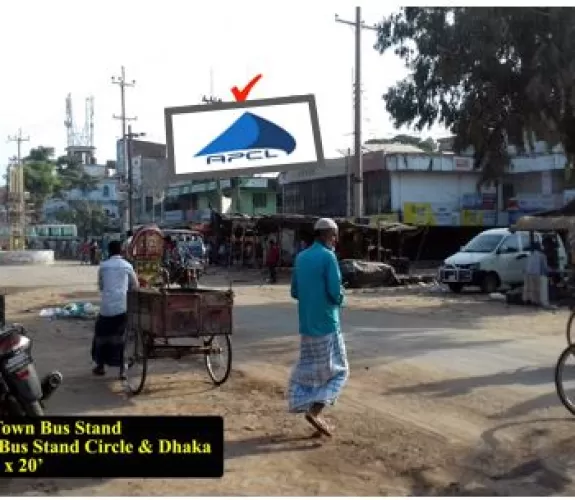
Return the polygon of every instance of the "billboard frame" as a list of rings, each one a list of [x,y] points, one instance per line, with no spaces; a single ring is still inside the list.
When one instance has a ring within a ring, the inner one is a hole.
[[[272,172],[282,172],[304,168],[311,168],[324,163],[324,156],[315,98],[312,94],[283,97],[242,101],[244,102],[220,102],[207,105],[204,104],[164,108],[168,169],[169,181],[219,179]],[[308,104],[317,160],[313,162],[301,162],[292,164],[219,170],[208,172],[203,172],[180,174],[176,174],[175,167],[173,121],[173,116],[201,112],[210,112],[239,109],[250,109],[277,105],[296,104]]]

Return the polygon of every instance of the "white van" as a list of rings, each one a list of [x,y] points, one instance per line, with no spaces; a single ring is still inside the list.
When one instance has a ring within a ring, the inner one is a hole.
[[[522,284],[526,260],[530,252],[530,233],[526,231],[511,232],[508,228],[498,228],[484,231],[475,237],[457,253],[447,258],[439,269],[439,279],[441,283],[446,283],[453,292],[458,293],[466,286],[479,286],[483,292],[488,293],[494,292],[502,286],[513,286]],[[567,254],[563,243],[560,237],[556,235],[557,247],[559,262],[559,270],[563,271],[567,264]],[[542,234],[535,232],[533,237],[542,245]]]

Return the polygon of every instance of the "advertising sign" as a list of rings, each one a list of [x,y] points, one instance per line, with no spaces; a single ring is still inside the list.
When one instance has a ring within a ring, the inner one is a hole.
[[[166,136],[170,174],[180,179],[185,178],[199,178],[228,177],[265,172],[274,172],[313,167],[324,162],[324,160],[314,95],[305,95],[261,100],[170,108],[165,108]]]
[[[461,226],[470,226],[491,227],[496,226],[497,219],[497,215],[496,211],[492,210],[472,210],[466,209],[461,211],[461,215],[460,220]]]
[[[456,215],[452,207],[436,203],[417,203],[407,202],[403,204],[403,222],[410,224],[421,226],[452,226],[457,224]]]

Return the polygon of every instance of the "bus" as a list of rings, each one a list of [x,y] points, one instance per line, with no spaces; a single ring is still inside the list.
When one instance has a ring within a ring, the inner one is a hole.
[[[73,240],[78,238],[78,232],[76,224],[40,224],[28,226],[27,234],[28,238],[42,241],[45,240]]]

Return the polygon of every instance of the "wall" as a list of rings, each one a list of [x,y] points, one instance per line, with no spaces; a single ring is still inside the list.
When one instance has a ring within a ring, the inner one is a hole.
[[[277,213],[277,195],[275,192],[263,189],[251,189],[249,190],[240,190],[240,198],[239,211],[244,214],[253,215],[272,215]],[[256,195],[263,201],[265,197],[265,206],[262,202],[262,206],[254,206],[254,195]]]
[[[460,200],[463,195],[477,191],[478,174],[474,172],[467,173],[443,172],[437,172],[432,174],[428,172],[413,172],[404,171],[400,172],[390,172],[391,180],[391,211],[398,211],[403,209],[403,204],[407,202],[438,203],[458,209],[460,205]]]

